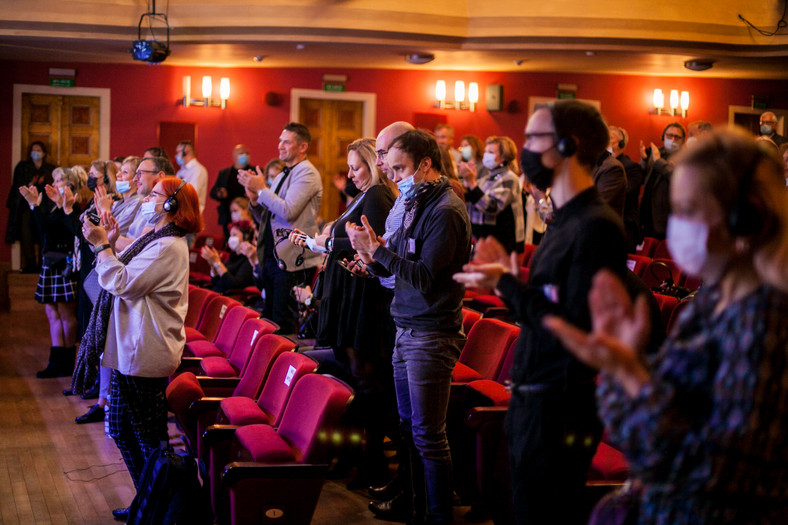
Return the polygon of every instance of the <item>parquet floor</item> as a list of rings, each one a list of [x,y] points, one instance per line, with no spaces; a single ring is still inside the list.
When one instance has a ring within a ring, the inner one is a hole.
[[[76,425],[73,418],[85,412],[91,401],[61,395],[62,390],[70,386],[70,378],[37,379],[34,373],[46,365],[49,347],[49,336],[44,308],[32,299],[37,276],[12,273],[8,276],[11,307],[10,312],[0,312],[0,525],[59,524],[112,524],[111,509],[128,506],[134,495],[133,485],[114,442],[105,436],[103,423]],[[348,491],[343,480],[326,482],[313,520],[315,524],[342,525],[386,523],[374,518],[367,508],[368,500],[363,491]],[[455,524],[471,523],[462,518],[468,508],[455,508]],[[177,430],[171,425],[172,442],[177,441]]]

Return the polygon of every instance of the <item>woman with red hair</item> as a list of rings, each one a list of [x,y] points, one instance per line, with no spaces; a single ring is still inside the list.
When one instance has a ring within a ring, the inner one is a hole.
[[[113,242],[118,239],[118,225],[109,213],[103,214],[101,225],[93,225],[88,219],[83,222],[83,233],[97,257],[96,269],[102,290],[91,313],[90,320],[81,344],[72,389],[78,393],[94,381],[100,353],[105,353],[101,364],[112,369],[109,428],[137,489],[146,458],[163,443],[167,443],[167,408],[165,394],[167,379],[178,367],[185,342],[184,322],[188,298],[188,250],[185,234],[201,232],[202,224],[197,193],[191,185],[175,177],[165,177],[158,182],[139,208],[154,228],[116,255]],[[125,520],[129,509],[118,509],[112,512],[116,518]]]

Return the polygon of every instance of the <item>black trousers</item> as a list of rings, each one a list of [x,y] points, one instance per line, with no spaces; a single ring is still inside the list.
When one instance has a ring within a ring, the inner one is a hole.
[[[282,334],[292,334],[297,333],[297,303],[291,289],[297,285],[311,284],[316,268],[303,269],[292,271],[286,271],[279,268],[273,256],[265,256],[262,267],[262,279],[265,292],[265,303],[264,316],[278,324]]]
[[[508,437],[515,521],[518,525],[556,523],[571,525],[585,524],[588,518],[584,495],[586,475],[602,433],[603,427],[597,416],[594,388],[590,386],[571,393],[561,392],[521,393],[514,388],[506,419],[506,432]]]

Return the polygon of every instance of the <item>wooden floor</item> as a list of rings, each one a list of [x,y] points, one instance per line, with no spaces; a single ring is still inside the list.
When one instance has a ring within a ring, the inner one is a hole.
[[[105,437],[103,423],[76,425],[73,418],[84,413],[92,402],[60,394],[70,386],[70,378],[37,379],[34,373],[46,365],[49,347],[49,337],[44,307],[32,300],[37,276],[12,273],[8,275],[11,312],[0,312],[0,463],[0,524],[112,524],[111,509],[128,506],[134,495],[133,485],[121,457],[111,438]],[[326,482],[313,520],[314,524],[383,524],[367,510],[368,499],[363,491],[347,491],[344,480]],[[468,508],[455,507],[455,524],[471,523],[463,517]],[[177,430],[171,425],[171,439],[177,443]]]

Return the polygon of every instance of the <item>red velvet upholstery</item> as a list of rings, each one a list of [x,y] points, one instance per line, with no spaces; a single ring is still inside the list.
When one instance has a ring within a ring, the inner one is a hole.
[[[626,481],[629,476],[629,470],[628,465],[624,456],[621,452],[601,440],[592,461],[587,477],[588,481],[618,481],[622,482]]]
[[[510,344],[519,334],[519,327],[496,319],[481,319],[474,324],[469,333],[458,362],[479,374],[472,379],[492,379],[499,371],[502,364],[504,355]],[[463,367],[455,367],[456,377],[453,372],[453,382],[462,382],[461,377],[469,377],[468,371]]]
[[[254,310],[242,306],[230,309],[226,314],[213,342],[204,340],[195,341],[186,344],[184,351],[184,356],[206,357],[210,355],[225,356],[230,354],[244,322],[249,319],[254,319],[259,317],[259,313]]]
[[[229,494],[230,522],[235,525],[256,524],[273,505],[281,515],[281,523],[309,523],[318,500],[326,467],[319,467],[315,464],[327,464],[331,458],[330,438],[338,428],[341,416],[352,396],[351,388],[335,378],[316,374],[307,374],[297,382],[286,408],[281,424],[276,432],[266,425],[252,425],[236,429],[232,457],[237,460],[227,465],[221,482]],[[289,445],[290,455],[284,450],[284,444]],[[289,464],[273,465],[283,461]]]
[[[534,253],[536,249],[536,245],[532,244],[525,244],[523,253],[520,257],[519,266],[524,267],[529,267]]]
[[[663,326],[668,327],[670,323],[671,316],[678,303],[678,299],[676,297],[664,295],[657,293],[653,293],[660,307],[661,316],[663,322]]]
[[[672,259],[673,257],[668,248],[666,240],[659,240],[655,248],[653,253],[652,258],[657,259]]]
[[[186,342],[188,343],[194,340],[202,339],[206,340],[213,341],[217,334],[224,318],[228,310],[241,305],[239,302],[229,298],[218,295],[210,300],[203,315],[194,329],[186,328]]]
[[[219,295],[213,291],[190,285],[188,299],[189,301],[187,313],[185,317],[184,324],[187,327],[192,328],[196,327],[203,314],[210,299]]]
[[[466,335],[469,333],[472,327],[482,316],[481,312],[468,308],[462,308],[463,324],[463,330]]]
[[[204,375],[212,377],[240,377],[248,366],[252,353],[256,351],[254,347],[249,346],[244,338],[241,343],[235,346],[232,352],[227,358],[216,356],[210,356],[203,359],[200,364],[201,369]],[[294,344],[291,340],[277,335],[278,344],[265,347],[270,354],[270,365],[279,353],[294,349]],[[265,336],[273,334],[267,334],[264,329],[258,340]],[[259,320],[263,322],[256,326],[267,327],[264,320]],[[270,342],[275,339],[269,339]]]
[[[659,240],[655,238],[651,237],[645,237],[643,241],[636,251],[636,254],[648,257],[653,258]]]
[[[681,312],[685,308],[690,304],[693,299],[691,298],[686,298],[676,304],[671,313],[667,326],[667,333],[670,334],[678,322]]]
[[[651,261],[651,259],[647,257],[634,254],[628,254],[627,259],[627,265],[630,271],[636,274],[637,276],[642,278],[646,269]]]

